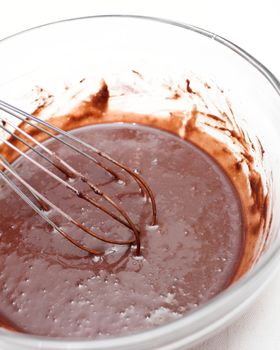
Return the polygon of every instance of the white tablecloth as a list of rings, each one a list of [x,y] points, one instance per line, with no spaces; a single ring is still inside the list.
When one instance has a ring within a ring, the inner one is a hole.
[[[198,26],[209,30],[221,35],[234,42],[249,52],[269,68],[280,79],[280,0],[171,0],[133,0],[47,0],[0,0],[0,39],[18,31],[44,23],[67,18],[98,14],[113,13],[139,14],[169,18]],[[280,350],[280,270],[264,293],[243,317],[218,335],[194,349],[198,350]]]

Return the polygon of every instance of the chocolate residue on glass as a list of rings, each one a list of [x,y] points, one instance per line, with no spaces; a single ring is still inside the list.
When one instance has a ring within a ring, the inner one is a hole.
[[[258,145],[256,150],[248,135],[237,123],[230,102],[225,97],[224,110],[215,105],[216,113],[209,113],[209,100],[206,100],[207,92],[211,90],[216,94],[224,94],[224,91],[206,82],[202,82],[200,90],[195,93],[190,86],[191,82],[187,77],[185,89],[183,84],[174,85],[168,82],[163,84],[164,88],[171,92],[170,101],[175,100],[173,105],[167,107],[165,113],[158,116],[154,106],[151,102],[149,96],[142,102],[142,93],[141,88],[137,91],[134,83],[132,88],[126,83],[113,86],[114,92],[109,99],[109,89],[105,81],[101,81],[100,89],[85,101],[81,101],[70,113],[63,115],[56,114],[46,117],[50,122],[65,130],[71,130],[82,126],[101,123],[121,122],[137,123],[161,128],[192,142],[213,157],[223,168],[231,179],[241,198],[247,222],[246,250],[239,271],[238,277],[248,270],[254,260],[255,249],[262,250],[263,244],[259,238],[260,233],[266,237],[271,219],[267,220],[268,216],[269,199],[265,189],[267,186],[262,180],[261,174],[256,170],[254,151],[262,155],[264,151],[261,143],[257,140]],[[126,110],[121,110],[115,100],[130,99],[139,96],[139,100],[135,103],[148,105],[149,113],[142,114],[136,113],[130,105]],[[54,102],[52,94],[37,86],[38,96],[38,107],[33,113],[38,116]],[[20,126],[39,140],[45,140],[46,136],[36,132],[25,123]],[[8,150],[6,146],[2,144],[0,151],[8,155],[10,162],[18,157],[15,151]],[[132,74],[141,81],[145,80],[143,74],[133,69]],[[187,111],[184,108],[186,98],[193,100],[191,109]],[[238,146],[238,150],[233,151],[231,145]],[[16,145],[22,147],[17,141],[10,138]],[[207,91],[202,92],[203,86]],[[108,103],[110,103],[110,108],[108,111]],[[197,107],[200,103],[202,108]],[[73,98],[77,98],[74,93]],[[213,130],[218,132],[213,134]],[[259,242],[261,247],[257,247]],[[84,79],[79,82],[83,83]]]
[[[188,79],[186,79],[186,90],[187,92],[192,94],[196,94],[196,92],[194,92],[192,88],[190,86],[190,80]]]

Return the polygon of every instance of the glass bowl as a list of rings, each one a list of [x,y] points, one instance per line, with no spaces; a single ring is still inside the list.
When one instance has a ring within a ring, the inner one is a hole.
[[[220,94],[226,91],[237,115],[247,131],[258,137],[265,151],[262,164],[264,173],[269,174],[270,214],[269,232],[246,272],[240,274],[234,283],[227,289],[204,305],[180,319],[151,330],[130,335],[99,340],[83,340],[55,339],[19,334],[0,328],[0,346],[2,350],[43,349],[123,349],[186,349],[200,342],[227,325],[245,310],[262,290],[276,270],[280,258],[279,215],[280,185],[280,154],[278,150],[280,146],[280,83],[263,65],[237,46],[223,38],[207,31],[188,25],[161,19],[136,16],[108,15],[74,19],[48,24],[16,34],[0,41],[0,55],[1,59],[0,74],[0,95],[1,99],[31,111],[38,87],[42,86],[61,98],[61,87],[71,87],[75,90],[75,83],[91,76],[90,83],[97,77],[113,78],[131,69],[148,71],[153,77],[150,83],[166,77],[174,77],[186,72],[199,82],[202,78],[215,83],[220,87],[216,89]],[[145,106],[139,104],[136,112],[145,110]],[[91,87],[88,82],[87,87],[89,93]],[[160,109],[157,101],[154,106]]]

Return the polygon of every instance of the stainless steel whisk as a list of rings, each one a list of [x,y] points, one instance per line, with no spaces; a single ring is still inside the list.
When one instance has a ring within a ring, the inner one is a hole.
[[[12,165],[8,162],[4,156],[0,154],[0,177],[38,214],[50,225],[65,238],[73,244],[86,252],[97,255],[102,255],[102,251],[89,248],[82,244],[68,233],[63,230],[50,219],[47,212],[51,209],[55,211],[89,235],[102,241],[108,243],[120,245],[127,245],[136,244],[136,254],[140,255],[140,232],[138,227],[132,220],[126,211],[110,196],[104,192],[95,184],[90,179],[63,160],[59,156],[18,126],[12,119],[15,118],[20,121],[25,123],[63,144],[95,164],[111,175],[117,181],[122,181],[116,171],[105,165],[94,156],[82,149],[87,149],[125,172],[134,179],[146,200],[150,202],[152,214],[151,224],[156,226],[157,220],[157,214],[155,198],[151,189],[142,177],[132,169],[112,158],[107,154],[69,133],[37,117],[23,111],[1,100],[0,101],[0,110],[8,114],[9,118],[0,115],[0,129],[17,140],[57,168],[69,178],[78,179],[87,184],[94,194],[103,198],[110,206],[116,210],[117,214],[99,203],[94,197],[78,190],[75,186],[59,177],[23,151],[10,141],[9,138],[0,135],[0,142],[6,144],[10,149],[15,151],[75,194],[79,197],[90,203],[132,231],[134,237],[128,240],[115,240],[104,237],[90,229],[72,217],[54,204],[21,177]],[[28,192],[34,200],[30,199],[12,179],[16,179]],[[78,146],[68,142],[75,141]],[[64,139],[59,136],[63,135]]]

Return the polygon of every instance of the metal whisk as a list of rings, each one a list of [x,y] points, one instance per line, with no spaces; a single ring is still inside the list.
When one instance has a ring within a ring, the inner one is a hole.
[[[86,233],[95,238],[107,243],[121,245],[127,245],[136,244],[136,254],[140,255],[140,232],[138,227],[132,220],[126,211],[110,196],[104,192],[86,176],[67,163],[56,154],[21,128],[9,118],[0,115],[0,128],[27,147],[33,151],[43,159],[52,164],[69,178],[78,179],[87,184],[94,194],[103,198],[118,214],[114,213],[109,209],[102,205],[92,196],[86,193],[79,191],[75,186],[59,177],[20,149],[6,137],[0,135],[0,140],[12,150],[25,158],[37,167],[42,170],[79,197],[96,207],[132,231],[133,238],[126,240],[114,240],[101,236],[78,221],[73,219],[70,215],[54,204],[21,177],[12,165],[8,162],[4,156],[0,154],[0,176],[28,205],[59,233],[74,245],[87,252],[92,254],[101,255],[103,252],[99,250],[91,249],[82,244],[62,229],[50,219],[47,212],[52,208],[63,217]],[[157,220],[157,215],[155,198],[151,189],[142,177],[132,169],[112,158],[107,154],[90,145],[71,134],[53,125],[0,100],[0,109],[9,115],[18,120],[27,124],[70,148],[81,156],[86,158],[109,174],[118,181],[122,180],[116,172],[116,171],[105,165],[95,157],[82,149],[87,149],[118,168],[123,170],[134,179],[146,200],[150,201],[152,216],[151,224],[156,226]],[[28,192],[33,199],[26,195],[13,179],[16,179]],[[68,142],[75,141],[78,146]],[[59,136],[63,135],[64,139]]]

